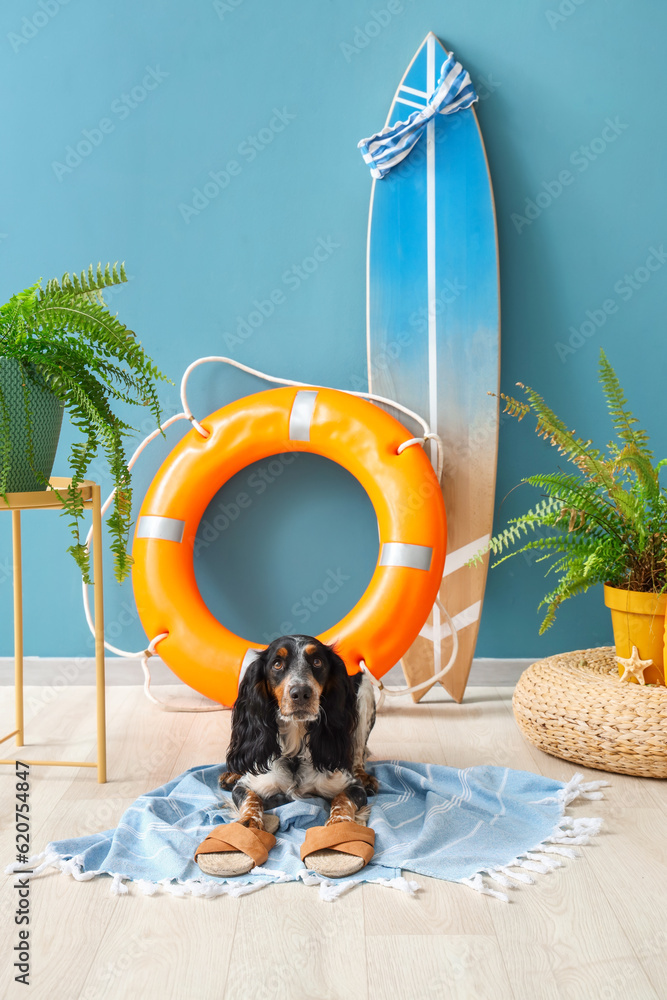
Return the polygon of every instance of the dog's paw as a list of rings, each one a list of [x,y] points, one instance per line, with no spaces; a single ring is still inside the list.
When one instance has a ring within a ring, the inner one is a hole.
[[[367,826],[369,818],[370,818],[371,808],[370,804],[368,804],[360,810],[358,810],[353,821],[362,826]]]
[[[219,783],[220,787],[228,790],[233,788],[234,786],[241,777],[240,773],[232,772],[224,772],[219,779]]]
[[[379,789],[379,782],[375,777],[361,768],[359,768],[355,773],[355,777],[359,780],[367,794],[376,795]]]

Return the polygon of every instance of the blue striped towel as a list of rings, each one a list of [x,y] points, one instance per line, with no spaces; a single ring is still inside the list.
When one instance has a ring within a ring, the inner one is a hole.
[[[271,883],[301,879],[307,883],[320,883],[320,896],[330,901],[359,882],[370,881],[413,892],[420,886],[402,876],[404,870],[464,884],[507,901],[507,893],[486,886],[485,875],[502,886],[534,881],[528,871],[545,872],[561,865],[558,855],[575,857],[572,846],[585,843],[599,830],[601,820],[572,819],[565,814],[566,805],[576,797],[600,798],[603,781],[584,783],[580,774],[566,784],[531,773],[486,765],[461,769],[436,765],[390,760],[367,763],[367,769],[377,777],[381,789],[371,800],[369,824],[376,832],[375,856],[370,864],[350,878],[327,880],[305,869],[298,854],[308,826],[325,824],[328,814],[327,802],[316,797],[289,802],[272,810],[281,818],[275,846],[266,865],[238,878],[222,879],[204,875],[192,860],[195,849],[213,827],[234,819],[230,793],[219,790],[218,781],[224,765],[194,767],[157,789],[139,797],[123,814],[116,828],[100,833],[51,842],[43,853],[27,860],[35,877],[52,865],[82,881],[101,875],[112,876],[112,892],[127,893],[127,882],[136,883],[141,891],[151,895],[161,888],[177,895],[240,895]],[[22,865],[9,865],[7,872],[25,871]]]
[[[419,139],[427,123],[438,113],[447,115],[470,107],[479,98],[468,74],[450,52],[448,59],[443,63],[438,84],[428,99],[424,108],[412,113],[405,122],[397,122],[384,128],[369,138],[361,140],[358,144],[365,162],[371,166],[371,175],[376,178],[381,178],[408,155]]]

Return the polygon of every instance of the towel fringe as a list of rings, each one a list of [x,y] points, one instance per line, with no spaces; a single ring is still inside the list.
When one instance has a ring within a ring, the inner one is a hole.
[[[539,869],[534,869],[547,873],[563,866],[563,862],[555,858],[545,856],[540,853],[530,852],[526,852],[526,858],[542,867]]]
[[[417,881],[407,879],[402,876],[390,879],[380,878],[369,880],[369,884],[372,883],[380,884],[390,888],[393,888],[413,896],[423,888]]]
[[[487,877],[501,885],[508,888],[515,888],[515,885],[507,875],[503,874],[500,869],[492,869],[485,872]]]
[[[115,895],[121,895],[128,894],[128,887],[124,883],[123,878],[119,873],[113,876],[110,892]]]
[[[157,883],[142,879],[138,879],[135,883],[143,894],[151,896],[156,894],[159,888]]]
[[[599,789],[611,785],[608,781],[603,779],[588,782],[584,782],[584,777],[580,772],[576,772],[570,780],[553,795],[539,800],[534,804],[545,804],[553,802],[559,803],[563,808],[578,798],[589,800],[601,799],[605,796]]]
[[[527,871],[545,874],[563,866],[563,862],[547,855],[558,855],[572,859],[580,856],[572,847],[586,845],[602,830],[603,822],[602,818],[574,817],[564,814],[564,810],[570,803],[579,798],[592,800],[604,798],[604,793],[598,789],[611,785],[606,779],[584,782],[582,774],[578,772],[554,795],[540,800],[536,804],[558,803],[563,813],[555,826],[553,833],[542,842],[505,865],[477,871],[471,878],[461,878],[459,882],[481,893],[493,896],[505,902],[510,902],[507,894],[488,888],[484,880],[484,876],[508,888],[518,888],[511,880],[526,884],[535,884],[535,879]],[[510,870],[518,867],[521,871]]]
[[[320,885],[319,895],[323,901],[332,902],[349,890],[362,883],[371,884],[378,884],[404,892],[412,896],[422,888],[417,881],[407,879],[401,875],[390,879],[382,877],[371,879],[361,879],[342,882],[331,880],[312,871],[306,871],[296,876],[307,885]]]
[[[297,876],[300,879],[307,885],[319,885],[320,889],[319,892],[320,899],[327,902],[333,902],[340,896],[362,882],[364,880],[349,880],[344,882],[334,881],[318,874],[312,871],[305,871]]]
[[[33,854],[24,861],[17,861],[5,868],[5,875],[18,875],[19,872],[27,878],[31,878],[34,875],[40,875],[51,863],[51,857],[57,858],[59,856],[53,852],[41,851],[41,854]],[[31,867],[38,861],[42,861],[42,858],[46,858],[45,862],[36,868]],[[32,871],[26,871],[26,868],[32,868]]]
[[[539,850],[544,853],[558,855],[572,859],[576,859],[579,855],[578,852],[566,847],[559,846],[548,844],[540,846]]]
[[[565,844],[573,846],[585,845],[589,843],[592,838],[600,832],[604,821],[600,818],[592,818],[563,816],[559,822],[554,833],[545,839],[545,844]]]
[[[326,902],[332,902],[349,890],[358,883],[350,882],[338,883],[328,882],[323,882],[320,886],[319,893],[320,899]]]
[[[488,888],[484,883],[481,873],[477,873],[469,878],[464,878],[457,880],[462,884],[467,886],[482,894],[489,895],[505,902],[509,902],[509,898],[506,893],[501,892]]]
[[[517,882],[525,884],[534,884],[535,880],[531,876],[524,872],[516,872],[510,870],[511,865],[517,865],[520,863],[517,861],[513,861],[510,865],[500,866],[496,869]],[[513,884],[512,888],[517,888]]]
[[[202,879],[192,879],[176,882],[166,879],[155,882],[144,879],[132,880],[125,874],[110,871],[103,869],[83,872],[83,855],[67,858],[52,851],[44,851],[27,859],[25,863],[9,865],[5,870],[6,874],[24,873],[27,878],[39,875],[49,867],[59,870],[61,874],[68,875],[78,881],[88,881],[99,875],[107,875],[111,877],[110,893],[114,895],[126,895],[130,893],[127,883],[135,885],[143,895],[153,896],[163,891],[178,897],[190,895],[195,897],[214,898],[221,895],[241,896],[278,882],[294,881],[298,877],[268,869],[256,869],[255,873],[274,876],[273,880],[262,883],[221,883],[206,881]],[[31,871],[25,870],[37,861],[43,862]]]

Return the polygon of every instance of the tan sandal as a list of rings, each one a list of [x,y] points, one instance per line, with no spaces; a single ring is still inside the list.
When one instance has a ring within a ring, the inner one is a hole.
[[[370,862],[374,854],[375,831],[352,821],[344,821],[328,825],[308,828],[301,850],[301,858],[308,869],[328,878],[338,878],[354,874]]]
[[[269,851],[276,843],[276,837],[267,830],[250,828],[238,822],[232,822],[216,826],[195,850],[194,859],[204,874],[222,877],[230,877],[248,873],[256,866],[261,866],[267,861]],[[277,816],[270,819],[277,820]]]

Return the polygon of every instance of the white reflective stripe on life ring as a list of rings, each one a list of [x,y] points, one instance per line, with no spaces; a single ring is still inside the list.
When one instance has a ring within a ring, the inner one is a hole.
[[[160,539],[180,543],[182,542],[185,525],[185,521],[161,515],[143,515],[139,519],[136,531],[136,538],[143,538]]]
[[[289,423],[289,440],[309,441],[312,420],[318,392],[311,390],[301,390],[296,393],[290,414]]]
[[[415,544],[398,542],[387,542],[382,545],[379,565],[389,567],[403,567],[429,571],[431,566],[433,551],[432,547]]]

